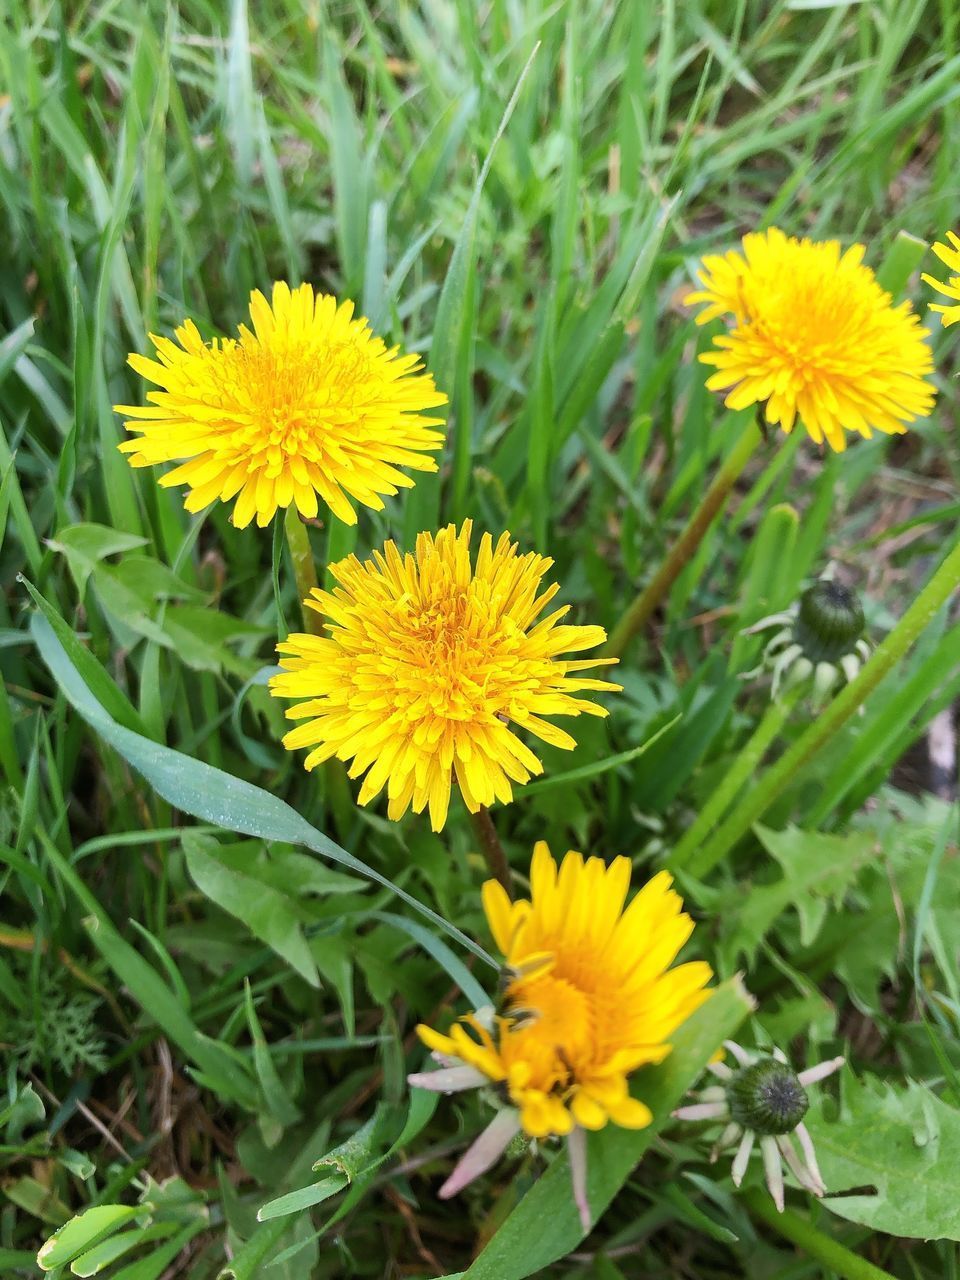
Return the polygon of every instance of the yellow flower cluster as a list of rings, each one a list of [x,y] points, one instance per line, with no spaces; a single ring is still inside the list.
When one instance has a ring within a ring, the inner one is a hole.
[[[333,589],[309,591],[303,605],[323,618],[322,634],[293,634],[279,645],[282,672],[270,681],[273,695],[296,701],[286,714],[298,724],[283,739],[288,750],[305,749],[307,770],[334,757],[348,763],[363,806],[385,791],[390,819],[428,810],[433,830],[442,830],[455,792],[471,813],[514,799],[512,790],[543,770],[526,736],[569,750],[577,743],[552,718],[608,714],[590,695],[617,692],[621,686],[582,674],[617,659],[570,657],[604,644],[603,628],[566,622],[567,606],[548,611],[559,586],[543,584],[552,560],[484,532],[474,557],[471,520],[419,535],[412,553],[389,541],[365,561],[353,555],[329,567]],[[709,995],[710,968],[698,960],[671,967],[693,930],[667,873],[658,873],[627,903],[633,864],[567,853],[559,867],[542,842],[533,851],[529,898],[513,901],[496,879],[483,885],[483,907],[505,965],[498,1007],[476,1010],[444,1034],[423,1025],[418,1032],[441,1066],[410,1078],[416,1086],[450,1091],[494,1083],[505,1107],[456,1168],[440,1194],[453,1194],[489,1165],[520,1130],[531,1138],[570,1135],[576,1197],[586,1225],[582,1133],[612,1123],[636,1129],[651,1123],[650,1109],[630,1092],[630,1074],[667,1056],[674,1031]],[[250,322],[233,337],[205,341],[190,319],[169,338],[152,336],[155,358],[132,354],[128,363],[154,386],[141,406],[117,406],[133,436],[119,445],[135,468],[175,462],[159,483],[185,486],[187,511],[231,501],[234,525],[265,524],[287,507],[311,521],[322,509],[353,525],[358,504],[380,511],[385,497],[413,484],[408,471],[436,471],[443,419],[427,416],[447,401],[419,360],[375,336],[349,303],[277,282],[270,301],[258,291],[250,296]],[[844,450],[847,434],[898,433],[933,410],[929,336],[908,302],[895,303],[864,261],[864,246],[796,239],[772,228],[744,236],[741,250],[703,257],[699,288],[685,299],[701,306],[698,325],[724,317],[729,327],[700,358],[716,371],[707,380],[733,410],[762,405],[766,420],[789,433],[799,421],[814,441]],[[960,237],[934,249],[954,275],[944,284],[925,276],[951,303],[934,305],[946,326],[960,320]],[[669,587],[682,560],[656,581]]]
[[[516,726],[558,748],[573,749],[576,741],[544,716],[606,715],[606,709],[575,695],[587,691],[617,691],[621,686],[583,677],[580,671],[612,659],[572,660],[563,655],[601,645],[606,635],[601,627],[563,625],[568,606],[541,617],[559,587],[540,588],[551,561],[534,553],[522,555],[506,533],[496,543],[484,533],[474,565],[470,556],[471,521],[458,530],[452,525],[434,535],[420,533],[414,554],[402,555],[392,541],[365,563],[352,556],[329,568],[338,585],[332,593],[315,589],[306,604],[329,619],[326,637],[297,633],[279,646],[284,673],[270,682],[276,696],[304,699],[286,713],[302,723],[283,739],[287,749],[308,748],[307,769],[333,757],[353,761],[350,776],[366,775],[358,800],[365,805],[387,787],[389,818],[398,820],[410,806],[418,813],[428,807],[434,830],[444,827],[454,780],[469,810],[513,800],[512,783],[524,783],[543,770],[540,760],[510,728]]]
[[[820,243],[789,237],[773,228],[743,237],[743,252],[705,256],[699,278],[703,287],[687,295],[686,302],[704,305],[696,321],[701,325],[719,317],[729,317],[732,328],[699,358],[716,369],[706,387],[728,391],[725,403],[733,410],[763,403],[767,421],[790,433],[798,419],[815,442],[826,442],[838,452],[846,447],[846,430],[869,438],[873,432],[902,433],[908,423],[931,413],[935,389],[927,379],[934,365],[924,330],[908,301],[896,306],[863,260],[865,247],[856,244],[843,253],[837,240]]]
[[[135,468],[178,460],[181,464],[161,477],[162,486],[187,485],[186,510],[196,513],[216,501],[236,500],[231,520],[242,529],[254,518],[264,527],[278,511],[294,503],[304,518],[318,516],[318,498],[348,525],[357,522],[352,500],[382,510],[382,497],[414,483],[400,468],[434,472],[438,466],[431,454],[441,447],[440,421],[421,412],[447,403],[416,355],[402,355],[371,334],[367,321],[353,318],[353,302],[340,303],[305,284],[296,289],[277,282],[270,302],[257,290],[250,296],[251,329],[241,324],[237,338],[205,342],[190,319],[174,331],[177,342],[151,335],[157,359],[132,354],[129,365],[160,390],[148,393],[149,406],[116,406],[130,419],[124,424],[139,435],[119,445]]]
[[[505,960],[504,1012],[487,1027],[476,1012],[444,1036],[425,1026],[418,1028],[421,1040],[443,1060],[453,1059],[475,1069],[488,1081],[501,1084],[518,1111],[520,1127],[532,1138],[569,1134],[575,1125],[593,1131],[611,1122],[630,1128],[644,1128],[652,1119],[648,1106],[630,1096],[627,1077],[640,1066],[662,1061],[670,1051],[669,1035],[708,997],[709,965],[696,961],[669,968],[694,929],[666,872],[656,874],[625,907],[633,865],[622,855],[609,864],[568,851],[558,868],[545,842],[535,847],[530,874],[530,899],[511,902],[500,883],[491,879],[483,887],[483,904],[492,935]],[[417,1080],[430,1087],[430,1075]]]

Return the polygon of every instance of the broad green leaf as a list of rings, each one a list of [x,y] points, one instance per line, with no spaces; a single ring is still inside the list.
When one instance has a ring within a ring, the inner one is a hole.
[[[900,299],[912,275],[919,267],[928,250],[928,246],[926,242],[904,230],[900,230],[877,271],[877,280],[882,288],[890,292],[894,299]]]
[[[176,645],[153,615],[159,614],[159,603],[149,591],[142,589],[142,584],[125,573],[122,566],[100,565],[94,569],[93,579],[96,592],[100,602],[106,612],[136,634],[172,650]]]
[[[756,835],[782,868],[783,876],[773,884],[752,887],[739,912],[729,923],[730,946],[752,958],[768,930],[784,911],[794,908],[799,916],[801,941],[806,947],[817,937],[831,904],[838,905],[863,866],[875,856],[876,840],[867,832],[853,832],[843,835],[808,832],[792,827],[779,832],[757,825]]]
[[[829,1119],[827,1096],[818,1090],[805,1121],[816,1146],[817,1157],[830,1193],[824,1204],[838,1216],[891,1235],[911,1238],[960,1240],[960,1198],[957,1193],[960,1164],[960,1114],[924,1086],[910,1081],[905,1088],[891,1086],[870,1075],[858,1080],[848,1069],[841,1076],[841,1106],[839,1118]],[[873,1188],[873,1194],[863,1194],[864,1188]],[[857,1194],[840,1194],[855,1189]]]
[[[142,537],[125,533],[107,526],[94,523],[78,523],[59,530],[54,538],[48,540],[48,545],[54,550],[64,554],[81,600],[90,575],[100,561],[111,555],[143,546],[147,540]]]
[[[57,1154],[59,1163],[78,1179],[86,1181],[94,1176],[97,1170],[96,1164],[81,1152],[70,1148],[66,1148]]]
[[[64,1203],[56,1191],[45,1185],[30,1175],[25,1175],[11,1182],[6,1182],[3,1187],[3,1193],[7,1199],[31,1216],[52,1227],[58,1228],[72,1218],[70,1208]]]
[[[138,713],[100,664],[56,611],[28,580],[21,577],[21,581],[36,605],[68,663],[75,672],[78,681],[106,714],[122,726],[138,735],[144,732],[144,726]]]
[[[611,1125],[588,1138],[587,1195],[594,1223],[598,1220],[663,1128],[685,1091],[693,1085],[724,1038],[729,1038],[752,1009],[752,1000],[735,978],[720,986],[708,1001],[675,1033],[672,1052],[662,1065],[637,1073],[633,1092],[651,1108],[654,1120],[648,1128],[634,1132]],[[522,1280],[566,1256],[586,1235],[573,1200],[569,1160],[565,1148],[515,1209],[466,1272],[463,1280]]]
[[[304,845],[392,891],[415,910],[493,968],[499,967],[481,947],[406,891],[334,843],[274,795],[211,766],[156,743],[115,723],[84,681],[46,616],[38,613],[31,620],[31,633],[40,653],[65,697],[93,728],[150,782],[159,795],[181,810],[223,828],[267,840]]]
[[[143,554],[125,555],[112,569],[114,578],[123,584],[125,588],[149,605],[162,601],[173,600],[203,601],[209,599],[209,594],[196,586],[184,581],[178,573],[154,557]],[[211,620],[220,614],[207,609],[207,615]]]
[[[119,1205],[101,1205],[91,1208],[71,1219],[43,1244],[37,1256],[37,1265],[44,1271],[50,1271],[68,1264],[81,1253],[85,1252],[144,1212],[144,1208]]]
[[[216,838],[187,830],[183,831],[182,844],[190,875],[199,889],[212,901],[245,924],[254,936],[267,944],[312,986],[320,986],[318,973],[302,930],[305,913],[293,895],[273,887],[259,867],[268,860],[262,847],[249,842],[222,845]]]
[[[354,1175],[350,1188],[325,1226],[325,1230],[329,1230],[349,1214],[365,1195],[379,1168],[421,1132],[432,1116],[439,1101],[439,1095],[428,1091],[411,1090],[406,1118],[400,1131],[387,1148],[381,1151]],[[389,1139],[391,1132],[396,1132],[398,1124],[398,1112],[396,1107],[381,1105],[373,1117],[373,1131],[365,1140],[365,1144],[371,1151]],[[342,1148],[336,1153],[341,1161],[347,1154],[356,1168],[362,1151],[344,1153]]]
[[[146,540],[95,524],[79,524],[63,529],[49,545],[65,555],[81,597],[91,576],[98,597],[106,613],[135,633],[175,653],[186,665],[196,670],[219,672],[224,669],[245,679],[259,666],[253,659],[238,657],[228,645],[264,637],[270,631],[220,611],[202,607],[206,593],[187,582],[156,558],[142,554],[126,555],[117,565],[104,563],[105,557],[142,546]]]
[[[229,646],[253,639],[261,639],[270,632],[265,628],[252,625],[219,610],[214,611],[196,605],[173,604],[165,610],[161,624],[179,658],[193,670],[219,672],[224,670],[243,679],[249,678],[261,664],[257,659],[237,656]]]

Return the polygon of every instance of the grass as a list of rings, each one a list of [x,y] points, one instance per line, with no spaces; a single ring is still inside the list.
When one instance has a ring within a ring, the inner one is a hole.
[[[190,314],[207,336],[233,330],[252,290],[280,277],[355,298],[384,337],[423,353],[452,403],[443,471],[350,529],[331,519],[308,530],[317,565],[468,516],[549,555],[578,620],[613,628],[664,559],[745,426],[705,390],[696,355],[709,341],[680,302],[700,257],[761,226],[864,243],[919,306],[925,299],[900,231],[929,243],[955,224],[960,140],[960,16],[949,0],[607,2],[271,0],[263,4],[5,3],[0,27],[0,527],[1,531],[0,842],[0,1274],[35,1277],[39,1244],[85,1208],[150,1202],[131,1237],[103,1235],[107,1277],[479,1276],[768,1278],[956,1277],[960,1219],[942,1187],[957,1184],[960,986],[956,812],[941,799],[904,792],[898,764],[960,691],[957,615],[939,606],[858,714],[819,732],[802,706],[767,745],[766,759],[805,761],[740,794],[720,856],[679,872],[703,954],[724,980],[742,968],[759,1009],[741,1038],[785,1047],[800,1065],[845,1051],[855,1073],[819,1091],[815,1120],[831,1185],[878,1191],[820,1207],[793,1190],[785,1228],[757,1203],[758,1170],[742,1198],[698,1131],[667,1123],[667,1112],[744,1010],[728,990],[649,1085],[661,1108],[655,1133],[611,1137],[590,1194],[609,1208],[587,1239],[574,1238],[564,1158],[552,1147],[517,1154],[449,1205],[435,1191],[485,1116],[482,1104],[409,1092],[418,1019],[442,1025],[495,986],[478,896],[485,866],[461,802],[439,837],[420,819],[357,809],[342,774],[309,775],[281,748],[282,714],[263,684],[276,638],[301,625],[283,534],[233,529],[222,506],[192,518],[152,471],[127,467],[112,406],[143,394],[125,358]],[[757,639],[740,633],[833,564],[861,590],[874,643],[893,630],[957,539],[956,339],[933,323],[939,408],[916,430],[825,457],[801,436],[762,443],[652,622],[625,650],[609,721],[577,722],[578,751],[545,750],[546,775],[493,816],[520,884],[535,840],[634,858],[637,884],[669,856],[768,710]],[[864,1116],[882,1117],[885,1148],[872,1149]]]

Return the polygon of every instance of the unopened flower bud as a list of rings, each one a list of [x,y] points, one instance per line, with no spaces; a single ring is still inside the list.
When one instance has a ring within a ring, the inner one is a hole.
[[[784,1208],[783,1162],[801,1186],[820,1198],[827,1190],[818,1165],[811,1137],[803,1122],[810,1103],[805,1089],[837,1071],[845,1060],[840,1056],[795,1073],[780,1050],[757,1054],[729,1040],[723,1043],[738,1064],[735,1069],[720,1061],[709,1062],[708,1069],[721,1083],[700,1091],[698,1101],[673,1111],[675,1118],[694,1121],[711,1120],[725,1124],[710,1159],[715,1159],[722,1148],[737,1145],[731,1171],[734,1185],[741,1186],[754,1146],[759,1144],[767,1186],[780,1213]]]
[[[796,1073],[787,1065],[772,1057],[762,1057],[757,1061],[735,1072],[725,1086],[731,1119],[745,1130],[751,1130],[761,1136],[777,1136],[792,1132],[803,1119],[809,1107],[808,1097]]]
[[[774,698],[783,690],[809,685],[812,705],[820,706],[842,680],[853,681],[871,652],[864,637],[865,615],[859,600],[853,592],[827,577],[815,583],[787,610],[764,619],[747,630],[750,634],[778,627],[764,650],[763,663],[772,673],[771,693]]]
[[[847,654],[855,652],[856,642],[862,637],[865,627],[864,612],[855,594],[837,582],[825,579],[817,582],[801,595],[794,630],[795,642],[801,645],[805,657],[815,664],[821,662],[834,663]]]

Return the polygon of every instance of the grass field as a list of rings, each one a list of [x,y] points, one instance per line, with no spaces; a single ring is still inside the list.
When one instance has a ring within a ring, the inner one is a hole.
[[[0,2],[0,573],[0,770],[0,1276],[37,1278],[40,1245],[71,1223],[41,1258],[49,1273],[127,1280],[377,1277],[603,1280],[955,1280],[960,1273],[960,870],[951,712],[960,694],[957,330],[943,327],[919,273],[948,274],[927,247],[960,227],[960,10],[953,0],[382,0]],[[452,1201],[437,1193],[505,1090],[440,1096],[406,1082],[431,1064],[415,1025],[438,1028],[504,994],[481,901],[486,831],[454,788],[447,825],[357,802],[358,785],[336,761],[305,773],[302,752],[284,750],[285,705],[267,690],[278,640],[300,630],[306,537],[320,584],[334,585],[326,565],[466,520],[548,557],[571,623],[606,628],[622,661],[598,673],[624,690],[585,694],[610,715],[560,719],[576,750],[529,738],[545,771],[489,814],[522,897],[535,843],[632,860],[633,892],[667,864],[697,925],[681,959],[708,961],[718,990],[671,1038],[674,1052],[630,1081],[653,1121],[637,1130],[612,1123],[586,1141],[589,1226],[578,1215],[566,1141],[514,1138],[501,1160]],[[129,467],[117,404],[143,406],[148,387],[126,360],[191,317],[205,340],[235,333],[254,291],[281,279],[351,300],[387,343],[420,354],[449,402],[439,468],[349,525],[330,513],[235,528],[226,501],[191,516],[159,467]],[[902,435],[855,439],[840,453],[725,407],[699,360],[724,325],[697,325],[687,302],[701,259],[766,228],[865,248],[865,261],[928,325],[937,405]],[[736,1189],[727,1153],[710,1162],[718,1123],[670,1118],[725,1037],[764,1053],[779,1047],[797,1070],[843,1054],[842,1071],[810,1089],[807,1118],[829,1195],[821,1203],[788,1175],[785,1213],[776,1212],[757,1152]],[[816,705],[800,685],[773,701],[756,622],[787,609],[825,572],[860,595],[872,655],[862,673]],[[642,624],[621,622],[646,586]]]

